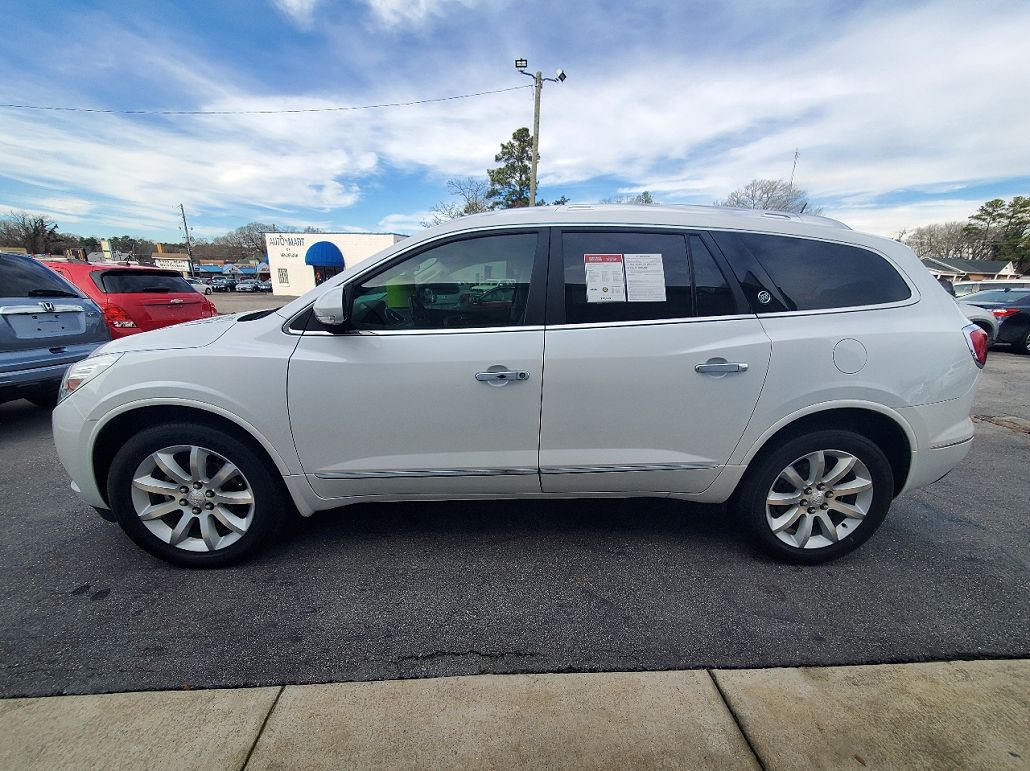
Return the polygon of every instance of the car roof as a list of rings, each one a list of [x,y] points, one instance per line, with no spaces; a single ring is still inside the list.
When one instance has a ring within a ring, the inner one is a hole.
[[[431,229],[438,232],[437,228],[445,229],[449,226],[462,229],[487,225],[516,225],[537,224],[546,225],[569,222],[607,224],[643,224],[656,223],[679,226],[700,227],[753,227],[747,229],[765,229],[772,223],[784,223],[850,230],[844,223],[827,217],[788,212],[693,205],[571,204],[555,206],[543,206],[496,210],[451,220]]]
[[[179,271],[153,266],[131,265],[127,266],[117,263],[110,262],[94,263],[88,263],[76,260],[42,258],[39,261],[53,267],[66,268],[75,271],[95,272],[100,271],[133,271],[154,272],[169,275],[182,275]]]

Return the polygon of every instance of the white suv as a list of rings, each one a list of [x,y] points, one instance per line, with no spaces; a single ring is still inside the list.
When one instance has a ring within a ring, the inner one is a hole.
[[[408,500],[655,496],[702,502],[728,502],[760,545],[780,558],[811,564],[842,555],[868,539],[883,521],[893,497],[941,478],[967,454],[974,434],[969,414],[988,342],[906,246],[819,217],[696,207],[569,206],[502,211],[458,219],[410,237],[278,310],[218,317],[114,341],[69,371],[53,421],[58,453],[82,499],[118,523],[145,550],[180,565],[211,566],[232,563],[272,539],[295,508],[302,516],[356,502]]]

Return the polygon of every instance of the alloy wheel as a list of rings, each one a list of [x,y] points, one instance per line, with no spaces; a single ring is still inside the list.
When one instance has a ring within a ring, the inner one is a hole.
[[[853,533],[859,527],[870,510],[874,495],[872,476],[864,463],[853,454],[839,450],[828,449],[809,453],[788,464],[776,477],[766,496],[766,522],[779,540],[794,548],[817,549],[833,545]]]
[[[195,445],[175,445],[162,448],[148,455],[137,467],[133,475],[131,497],[135,512],[144,526],[160,540],[178,549],[193,552],[213,552],[229,547],[245,535],[254,519],[255,501],[251,485],[237,466],[217,452]]]

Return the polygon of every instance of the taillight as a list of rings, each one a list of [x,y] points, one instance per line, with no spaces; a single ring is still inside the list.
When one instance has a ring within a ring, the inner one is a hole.
[[[109,304],[103,308],[105,317],[109,326],[115,329],[136,328],[136,324],[129,316],[125,310],[115,305]]]
[[[210,301],[205,298],[204,299],[205,306],[202,312],[202,317],[212,317],[218,315],[218,311],[215,305]]]
[[[994,316],[999,319],[1003,319],[1021,312],[1019,308],[1002,308],[1000,309],[992,309],[991,311]]]
[[[980,368],[984,368],[987,358],[989,337],[986,331],[976,324],[969,324],[962,329],[964,335],[972,356]]]

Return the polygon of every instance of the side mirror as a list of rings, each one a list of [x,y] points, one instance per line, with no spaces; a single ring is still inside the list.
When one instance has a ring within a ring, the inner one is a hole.
[[[318,322],[328,327],[341,327],[345,325],[347,320],[347,310],[348,293],[344,286],[336,286],[325,293],[316,301],[313,307],[313,313]]]

